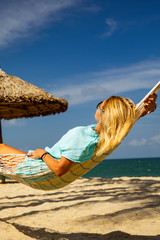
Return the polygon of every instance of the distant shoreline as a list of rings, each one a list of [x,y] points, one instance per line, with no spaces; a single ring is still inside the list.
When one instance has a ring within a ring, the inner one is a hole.
[[[106,159],[104,160],[82,177],[86,178],[91,177],[91,178],[98,177],[106,178],[125,177],[159,177],[160,175],[160,158],[156,157],[158,158],[132,158],[126,159],[128,158],[122,159]]]
[[[132,160],[136,159],[134,160],[139,159],[160,159],[160,155],[159,157],[142,157],[138,158],[140,157],[130,158],[108,158],[104,159],[104,161],[107,160]]]

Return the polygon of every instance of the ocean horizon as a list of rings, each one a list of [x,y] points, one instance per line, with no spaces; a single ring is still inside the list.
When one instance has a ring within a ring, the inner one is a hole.
[[[156,157],[152,158],[136,158],[116,159],[106,159],[104,160],[82,177],[85,177],[83,178],[98,177],[106,178],[123,177],[159,177],[160,175],[160,157]]]
[[[156,177],[160,176],[160,157],[155,157],[153,158],[136,158],[116,159],[106,159],[100,163],[94,168],[84,175],[85,178],[92,177],[100,177],[105,178],[122,177]]]

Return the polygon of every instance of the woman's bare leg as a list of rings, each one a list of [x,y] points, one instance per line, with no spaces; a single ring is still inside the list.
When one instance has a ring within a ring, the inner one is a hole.
[[[11,147],[7,145],[2,143],[1,145],[0,143],[0,154],[25,154],[25,152],[19,150]]]
[[[18,164],[23,163],[25,160],[25,156],[20,158],[16,156],[14,156],[10,157],[9,155],[7,156],[3,156],[0,160],[0,165],[3,166],[3,165],[9,168],[10,169],[14,170],[16,169]],[[1,155],[9,154],[25,154],[25,152],[19,150],[11,147],[5,144],[0,144],[0,155],[3,154]]]

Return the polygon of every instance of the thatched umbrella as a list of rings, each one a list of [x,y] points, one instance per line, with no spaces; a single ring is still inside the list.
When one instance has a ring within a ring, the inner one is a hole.
[[[29,118],[39,116],[44,116],[58,113],[63,112],[67,110],[68,105],[67,101],[63,99],[57,98],[43,90],[17,77],[11,76],[7,74],[0,69],[0,142],[3,142],[2,138],[1,125],[1,119],[6,119],[8,120],[16,118]]]

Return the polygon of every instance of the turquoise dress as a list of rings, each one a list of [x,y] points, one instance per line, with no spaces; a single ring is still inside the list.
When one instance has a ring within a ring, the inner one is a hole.
[[[74,162],[81,162],[89,160],[92,156],[95,150],[95,147],[98,142],[99,138],[99,134],[94,131],[95,126],[97,125],[91,125],[87,126],[82,126],[74,128],[70,130],[52,147],[51,148],[47,147],[44,149],[48,152],[49,152],[52,157],[57,160],[60,160],[62,156]],[[33,159],[26,157],[26,159],[24,163],[18,165],[15,174],[21,174],[26,175],[35,174],[49,169],[45,162],[40,159]],[[29,152],[32,151],[31,149]]]

